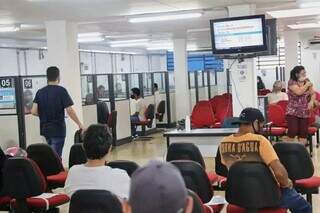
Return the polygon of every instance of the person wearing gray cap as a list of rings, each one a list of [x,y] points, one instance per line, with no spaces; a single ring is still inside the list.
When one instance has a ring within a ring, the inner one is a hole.
[[[129,201],[125,201],[123,205],[123,213],[191,213],[193,208],[193,200],[188,194],[184,181],[178,169],[169,163],[163,163],[156,161],[151,161],[149,164],[139,169],[132,175],[131,180],[130,192],[129,197]]]

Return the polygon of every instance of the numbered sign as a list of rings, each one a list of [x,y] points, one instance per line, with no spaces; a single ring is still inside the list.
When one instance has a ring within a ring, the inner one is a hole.
[[[24,88],[27,89],[32,89],[33,86],[32,79],[24,79]]]
[[[12,78],[0,78],[0,88],[11,88],[13,87]]]

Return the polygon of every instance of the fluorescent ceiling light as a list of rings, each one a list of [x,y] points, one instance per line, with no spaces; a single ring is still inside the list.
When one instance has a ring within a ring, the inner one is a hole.
[[[15,32],[20,30],[20,27],[19,27],[15,25],[0,25],[0,32]]]
[[[99,42],[104,41],[104,38],[102,37],[88,37],[86,38],[78,38],[78,42],[80,43],[84,43]]]
[[[136,55],[140,53],[134,52],[118,51],[111,51],[95,50],[79,49],[80,52],[87,52],[92,53],[90,52],[99,53],[107,53],[111,54],[109,53],[114,54],[125,54]]]
[[[205,32],[210,31],[210,28],[199,28],[197,29],[188,29],[187,32],[190,33]]]
[[[183,13],[179,14],[174,14],[162,15],[148,16],[132,18],[129,19],[129,22],[134,23],[152,22],[162,21],[173,20],[186,19],[193,18],[197,18],[202,16],[202,13]]]
[[[126,43],[112,44],[109,46],[114,47],[146,47],[148,44],[148,42],[137,42],[133,43]]]
[[[149,39],[133,39],[131,40],[120,40],[110,41],[108,42],[112,45],[120,44],[124,44],[139,43],[145,43],[149,41]]]
[[[289,25],[287,26],[291,29],[307,29],[316,28],[320,28],[320,23],[306,23],[304,24],[297,24]]]
[[[105,38],[112,39],[120,39],[135,38],[147,37],[150,35],[148,34],[123,34],[125,35],[121,34],[123,35],[109,35],[105,36]]]
[[[82,33],[78,34],[78,38],[93,37],[101,37],[102,35],[102,33],[98,32],[93,32],[91,33]]]
[[[298,3],[300,8],[309,8],[320,7],[320,1],[318,0],[299,0],[297,1]]]
[[[305,16],[320,15],[320,8],[304,8],[300,9],[292,9],[288,10],[270,11],[266,13],[268,14],[274,18],[285,18],[296,17]]]

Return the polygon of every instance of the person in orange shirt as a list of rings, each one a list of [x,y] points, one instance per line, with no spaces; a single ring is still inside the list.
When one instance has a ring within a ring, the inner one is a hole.
[[[292,188],[292,183],[285,168],[281,163],[270,141],[260,134],[264,123],[264,116],[258,109],[252,108],[247,108],[242,111],[238,120],[233,122],[240,125],[238,133],[225,137],[219,146],[222,164],[229,168],[236,162],[239,161],[264,162],[272,170],[277,181],[281,189],[281,203],[280,207],[288,209],[293,213],[311,213],[312,211],[311,207],[305,199]]]

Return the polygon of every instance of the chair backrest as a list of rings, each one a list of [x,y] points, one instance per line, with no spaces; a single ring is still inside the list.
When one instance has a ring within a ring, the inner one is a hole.
[[[109,116],[108,118],[108,122],[107,123],[108,127],[112,129],[115,128],[116,128],[117,122],[117,111],[112,111]]]
[[[78,165],[83,164],[87,162],[87,157],[85,151],[83,147],[83,144],[79,143],[77,144],[75,144],[71,147],[69,157],[69,168],[70,168],[75,165]]]
[[[228,118],[232,117],[233,113],[232,102],[232,96],[231,96],[227,94],[223,94],[225,95],[220,95],[216,96],[210,100],[210,103],[214,112],[215,119],[218,121],[222,123],[226,118]]]
[[[190,190],[188,190],[188,194],[193,200],[193,208],[192,213],[205,213],[204,206],[202,205],[204,205],[201,200],[197,194]]]
[[[270,207],[278,207],[280,203],[280,190],[276,181],[271,171],[265,164],[256,162],[237,162],[230,167],[229,173],[227,179],[226,196],[226,200],[231,204],[237,205],[247,209],[253,210],[258,209]]]
[[[200,164],[204,169],[206,168],[204,160],[202,155],[198,147],[192,143],[171,143],[169,147],[167,152],[166,161],[171,162],[169,161],[180,160],[191,160],[196,162]]]
[[[282,142],[284,143],[275,143],[274,148],[282,164],[283,164],[287,171],[290,179],[294,180],[308,178],[313,176],[314,172],[314,167],[312,161],[308,152],[304,145],[297,143],[288,143]]]
[[[215,170],[216,174],[221,175],[219,176],[227,177],[228,175],[228,169],[223,163],[222,165],[221,158],[220,149],[218,148],[215,159]]]
[[[288,104],[288,101],[286,100],[282,100],[276,103],[276,104],[280,106],[283,110],[285,112],[286,112]]]
[[[122,206],[119,200],[115,195],[108,191],[102,190],[80,190],[78,191],[77,191],[72,195],[69,209],[69,213],[122,213]]]
[[[282,107],[276,104],[270,104],[268,107],[268,121],[273,123],[273,125],[281,127],[286,126],[285,113],[285,112],[282,108]]]
[[[153,120],[155,116],[155,105],[153,104],[149,104],[145,112],[145,117],[148,121],[147,127],[150,128],[152,127]]]
[[[171,161],[171,163],[177,167],[181,173],[186,185],[186,187],[196,193],[201,199],[203,203],[206,203],[210,201],[213,195],[213,193],[212,186],[204,169],[201,165],[193,161],[187,160],[178,160],[176,161]]]
[[[272,92],[268,89],[260,89],[262,90],[258,90],[258,95],[260,96],[264,96]]]
[[[99,101],[97,103],[97,119],[99,124],[106,124],[108,123],[109,111],[108,107],[106,103],[107,102]]]
[[[215,121],[214,114],[211,106],[209,101],[199,101],[194,107],[191,115],[191,119],[192,127],[196,128],[200,128],[211,127],[214,125]]]
[[[83,139],[82,130],[80,129],[76,131],[74,137],[74,141],[75,145],[77,143],[83,143]]]
[[[115,160],[117,161],[112,161],[107,163],[106,165],[111,167],[112,168],[116,168],[120,169],[125,170],[130,177],[131,177],[131,176],[139,167],[140,166],[136,163],[132,161],[124,160]]]
[[[163,100],[159,102],[157,109],[157,113],[159,113],[164,114],[165,112],[166,106],[164,105],[167,103]]]
[[[4,175],[4,193],[10,197],[18,199],[23,199],[34,196],[37,196],[43,193],[46,189],[46,182],[39,168],[36,163],[29,159],[20,157],[18,158],[11,158],[6,161],[3,171]]]
[[[27,149],[28,157],[34,161],[39,167],[44,176],[47,176],[59,174],[60,172],[65,170],[64,169],[61,160],[57,153],[47,144],[43,143],[38,143],[40,144],[34,144],[30,145]]]

